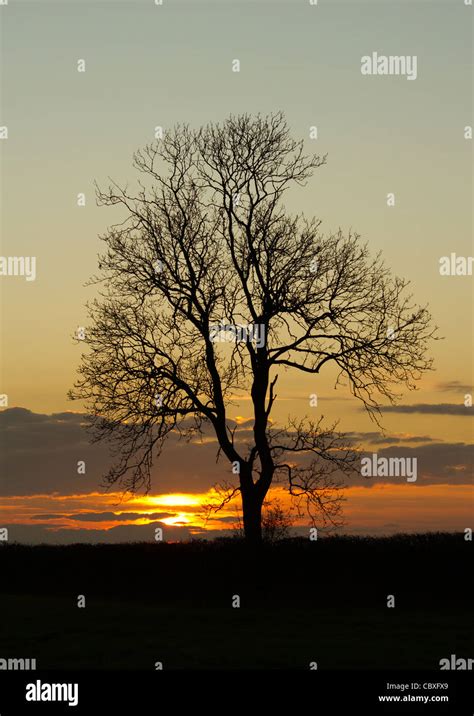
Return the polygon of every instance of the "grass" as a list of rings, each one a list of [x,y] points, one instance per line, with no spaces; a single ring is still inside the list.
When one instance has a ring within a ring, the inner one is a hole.
[[[0,567],[2,575],[0,657],[36,657],[38,669],[153,669],[158,660],[168,669],[309,669],[309,662],[316,661],[319,669],[416,669],[439,670],[439,660],[454,653],[460,656],[473,655],[466,628],[470,621],[468,570],[470,553],[459,535],[439,535],[377,539],[326,538],[316,545],[297,540],[264,548],[258,555],[235,543],[194,543],[175,545],[137,545],[45,547],[8,546],[0,551]],[[395,594],[395,608],[386,608],[387,594]],[[86,608],[77,608],[77,595],[85,594]],[[232,608],[232,595],[240,594],[241,608]]]

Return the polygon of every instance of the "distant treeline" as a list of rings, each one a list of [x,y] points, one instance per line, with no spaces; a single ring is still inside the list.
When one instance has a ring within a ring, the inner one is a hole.
[[[110,545],[92,545],[78,544],[65,546],[4,544],[0,547],[0,591],[6,594],[50,595],[87,594],[89,603],[95,598],[134,601],[152,604],[229,605],[230,595],[238,594],[248,606],[283,605],[298,607],[340,606],[345,608],[385,604],[387,594],[396,594],[397,607],[427,609],[453,607],[470,604],[472,544],[460,533],[433,533],[384,537],[325,537],[316,541],[294,538],[252,549],[238,539],[222,539],[181,543],[133,543]]]

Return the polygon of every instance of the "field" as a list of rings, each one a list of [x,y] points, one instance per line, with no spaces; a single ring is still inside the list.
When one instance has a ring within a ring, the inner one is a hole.
[[[318,670],[439,670],[439,660],[454,654],[461,657],[472,656],[473,649],[468,637],[470,620],[470,568],[472,543],[464,541],[464,534],[430,534],[379,538],[326,537],[314,542],[297,538],[251,551],[237,539],[173,544],[74,545],[65,547],[5,545],[0,549],[1,607],[0,657],[37,658],[37,669],[154,670],[157,661],[167,669],[307,669],[316,661]],[[395,598],[395,607],[386,606],[390,594]],[[78,607],[79,595],[85,596],[85,607]]]

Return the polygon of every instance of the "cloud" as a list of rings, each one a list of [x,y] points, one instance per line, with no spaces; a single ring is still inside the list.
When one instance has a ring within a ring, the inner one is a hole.
[[[60,413],[49,415],[37,414],[23,408],[11,408],[0,412],[0,475],[0,494],[22,496],[36,494],[51,494],[71,495],[91,493],[101,489],[106,493],[103,480],[114,461],[107,443],[92,443],[85,425],[87,415],[79,413]],[[156,493],[183,492],[205,492],[215,483],[232,477],[230,465],[223,458],[216,464],[217,443],[209,427],[204,442],[195,439],[188,444],[175,433],[169,435],[162,455],[153,468],[152,490]],[[77,473],[78,461],[85,461],[85,474]]]
[[[430,436],[420,436],[405,434],[385,435],[380,432],[349,432],[345,435],[352,443],[373,444],[394,444],[417,443],[426,443],[434,441]]]
[[[42,525],[36,525],[13,524],[1,525],[8,528],[9,543],[18,542],[29,544],[73,544],[78,542],[91,544],[102,543],[147,542],[156,543],[155,536],[155,528],[160,527],[163,531],[163,541],[191,540],[195,534],[193,528],[177,526],[168,526],[156,522],[145,525],[121,525],[107,529],[60,529]]]
[[[168,512],[156,513],[122,512],[124,513],[104,512],[79,512],[81,513],[63,514],[42,514],[32,515],[30,519],[37,520],[47,520],[66,519],[78,521],[97,522],[135,521],[140,519],[159,520],[174,516],[175,513]]]
[[[468,407],[463,404],[442,403],[440,404],[425,404],[399,405],[387,406],[383,407],[383,412],[404,413],[417,413],[443,415],[453,415],[465,417],[467,416],[472,417],[474,414],[473,406]]]
[[[473,483],[473,463],[474,445],[463,443],[433,443],[414,447],[402,446],[391,446],[377,450],[376,454],[380,457],[393,458],[417,458],[417,481],[411,484],[418,486],[444,484],[469,485]],[[368,487],[383,483],[393,484],[400,482],[401,478],[388,477],[366,478],[358,474],[345,480],[347,485],[363,485]],[[363,451],[361,457],[370,456],[371,452]]]
[[[472,392],[472,386],[461,382],[456,380],[452,381],[441,382],[436,385],[436,389],[443,392],[462,393],[464,394]]]
[[[67,497],[97,493],[105,475],[113,462],[107,444],[89,442],[89,436],[84,427],[86,415],[79,413],[36,414],[22,408],[13,408],[0,412],[0,475],[0,494],[5,496],[58,495]],[[217,443],[210,427],[205,427],[204,440],[182,441],[176,433],[171,433],[165,444],[163,453],[153,466],[151,494],[182,493],[203,494],[214,485],[224,481],[236,482],[229,463],[223,458],[216,463]],[[462,443],[435,442],[430,437],[398,434],[385,436],[378,432],[352,432],[349,437],[366,448],[371,445],[380,446],[380,455],[391,449],[394,456],[412,455],[418,457],[420,478],[418,484],[449,482],[469,482],[471,478],[472,446]],[[79,516],[78,506],[61,505],[58,510],[58,519],[89,519]],[[236,428],[235,436],[237,448],[245,443],[251,432],[246,424],[240,427],[230,420]],[[47,514],[56,512],[50,505],[45,503],[34,511]],[[86,462],[86,474],[77,474],[77,461]],[[454,405],[464,415],[469,409]],[[96,519],[88,509],[90,522]],[[360,484],[367,484],[367,480],[360,478]],[[418,406],[407,406],[410,411]],[[42,516],[41,520],[54,519]],[[75,510],[76,516],[69,516]]]

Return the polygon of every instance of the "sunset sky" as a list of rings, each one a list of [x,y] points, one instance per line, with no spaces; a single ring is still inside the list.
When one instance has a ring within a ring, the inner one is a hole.
[[[128,497],[100,490],[100,480],[111,464],[106,445],[90,445],[83,430],[84,406],[65,397],[75,380],[81,349],[71,338],[78,326],[87,325],[85,305],[95,290],[84,285],[97,268],[98,236],[118,218],[113,209],[96,207],[93,180],[105,187],[110,177],[133,186],[132,152],[154,139],[154,127],[188,123],[194,127],[224,119],[231,113],[284,111],[294,137],[305,139],[308,153],[328,154],[327,165],[317,170],[311,182],[287,196],[286,210],[320,218],[323,232],[353,229],[367,241],[373,255],[381,250],[393,273],[409,279],[416,302],[428,304],[442,339],[431,346],[435,370],[420,380],[418,392],[401,395],[399,406],[384,412],[382,433],[344,386],[334,390],[335,373],[331,369],[317,377],[281,371],[272,421],[282,424],[288,416],[325,414],[372,454],[418,457],[418,481],[412,484],[391,478],[351,478],[346,494],[344,532],[380,534],[400,531],[461,530],[472,525],[472,470],[473,408],[465,406],[465,396],[473,393],[472,276],[440,276],[439,259],[452,254],[472,256],[472,141],[464,138],[464,128],[472,123],[472,8],[457,0],[428,2],[309,2],[259,0],[254,2],[165,0],[161,7],[151,2],[13,2],[1,8],[1,125],[8,126],[8,138],[0,141],[2,171],[0,196],[2,256],[37,256],[36,281],[0,276],[1,320],[0,394],[8,395],[8,405],[0,409],[0,527],[8,526],[11,540],[38,542],[153,540],[155,526],[163,526],[165,539],[185,539],[231,529],[237,520],[237,502],[204,524],[201,505],[212,498],[212,484],[231,477],[226,462],[215,463],[216,443],[211,433],[188,446],[172,436],[155,468],[151,495]],[[418,78],[361,76],[361,57],[374,53],[418,56]],[[243,440],[251,425],[251,402],[243,399],[228,411]],[[309,408],[309,394],[318,394],[318,408]],[[318,140],[309,140],[309,127],[318,127]],[[86,207],[77,207],[77,194],[86,194]],[[77,461],[86,461],[86,474],[77,474]],[[387,207],[387,193],[395,193],[395,207]],[[240,59],[241,72],[232,73],[232,60]],[[307,533],[307,520],[298,519],[295,526]],[[77,60],[85,59],[86,72],[77,72]],[[274,494],[285,504],[286,498],[278,487]]]

